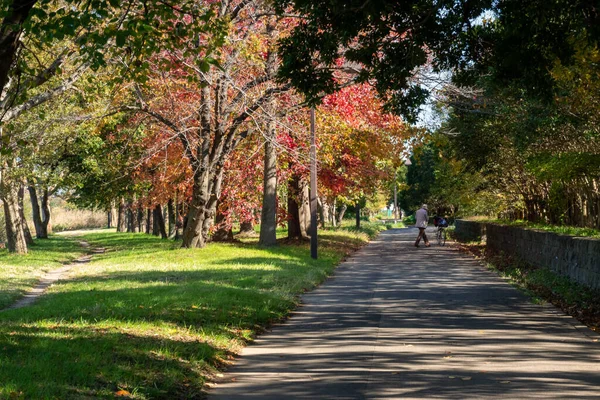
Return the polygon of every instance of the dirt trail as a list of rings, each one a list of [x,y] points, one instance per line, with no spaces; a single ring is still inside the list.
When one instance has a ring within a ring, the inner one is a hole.
[[[92,248],[88,242],[80,240],[78,242],[80,246],[87,249],[88,254],[82,256],[78,258],[71,263],[48,272],[44,275],[35,287],[25,294],[22,298],[18,300],[10,306],[1,311],[22,308],[30,305],[46,292],[49,287],[56,282],[66,277],[71,270],[76,266],[90,262],[92,258],[93,254],[101,254],[107,251],[103,248]]]

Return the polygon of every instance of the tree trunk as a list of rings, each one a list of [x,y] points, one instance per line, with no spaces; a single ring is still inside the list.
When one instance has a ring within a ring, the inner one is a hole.
[[[175,216],[176,220],[175,225],[175,235],[174,240],[178,240],[182,238],[184,227],[184,216],[183,203],[177,203],[176,206]]]
[[[44,232],[44,228],[42,222],[39,202],[36,189],[34,186],[30,185],[29,184],[28,189],[32,206],[32,210],[34,226],[36,231],[36,237],[39,239],[47,239],[47,232]]]
[[[361,210],[360,205],[357,201],[355,208],[356,206],[356,228],[359,229],[360,229],[360,216]]]
[[[115,227],[117,226],[118,218],[118,214],[114,208],[114,204],[111,200],[111,203],[108,209],[107,214],[107,227],[110,228]]]
[[[288,182],[288,194],[287,198],[288,214],[288,239],[298,239],[302,238],[301,228],[300,224],[299,207],[298,203],[299,199],[300,186],[300,177],[294,173]]]
[[[15,60],[15,56],[20,48],[20,39],[22,31],[22,25],[27,19],[33,7],[37,2],[37,0],[13,0],[9,2],[3,2],[3,19],[0,28],[0,93],[2,93],[7,82],[11,68]]]
[[[300,184],[300,198],[301,200],[299,204],[299,217],[302,237],[306,237],[310,236],[310,224],[311,220],[310,205],[310,191],[309,186],[307,182],[301,179]]]
[[[144,226],[144,210],[142,207],[138,207],[137,211],[136,212],[137,216],[136,221],[136,228],[135,232],[143,232]]]
[[[212,240],[216,242],[228,242],[233,241],[233,232],[231,226],[224,226],[225,219],[225,215],[219,211],[216,216],[215,224],[217,229],[212,236]]]
[[[261,220],[259,244],[262,246],[272,246],[277,245],[276,231],[277,219],[277,160],[276,139],[275,103],[274,98],[269,105],[269,112],[271,116],[269,119],[265,136],[265,144],[263,190],[263,200],[261,216]]]
[[[154,225],[154,220],[153,216],[154,214],[152,210],[151,209],[147,209],[146,225],[146,229],[145,230],[146,234],[152,234]]]
[[[49,195],[50,197],[49,191],[47,187],[45,187],[42,194],[41,205],[41,211],[43,230],[47,235],[52,232],[51,213],[49,203]]]
[[[164,239],[168,238],[166,231],[165,222],[163,216],[162,206],[159,204],[157,204],[154,209],[154,230],[153,234],[156,236],[160,236]]]
[[[167,206],[168,222],[168,237],[172,238],[175,234],[176,225],[174,203],[172,199],[169,199]]]
[[[50,196],[47,188],[45,188],[42,194],[42,200],[41,207],[35,186],[31,185],[26,188],[29,192],[29,197],[31,200],[31,206],[33,213],[33,224],[35,228],[35,234],[38,239],[48,239],[48,233],[52,232],[52,227],[50,224],[50,206],[47,204]]]
[[[346,204],[342,204],[337,215],[337,225],[340,226],[341,226],[343,219],[345,213],[347,209],[347,205]]]
[[[338,224],[337,225],[336,212],[337,200],[338,199],[334,198],[332,205],[330,218],[332,226],[335,228]]]
[[[320,215],[320,224],[321,228],[325,228],[326,224],[330,221],[330,208],[329,204],[325,202],[320,198],[318,198],[319,207]]]
[[[1,191],[4,212],[6,233],[7,237],[7,247],[10,252],[20,254],[27,254],[27,245],[24,232],[23,231],[23,225],[20,217],[18,201],[18,195],[17,190],[5,184]]]
[[[118,211],[117,232],[125,232],[127,228],[125,203],[123,199],[121,198],[119,202]]]
[[[25,217],[24,208],[24,189],[25,187],[22,183],[19,187],[17,194],[18,201],[17,201],[20,220],[23,228],[23,232],[27,246],[33,244],[33,238]]]
[[[127,215],[127,232],[130,233],[134,232],[135,221],[135,217],[132,209],[132,205],[129,201],[127,208],[126,217]]]
[[[221,166],[216,166],[215,171],[211,172],[206,169],[199,168],[195,174],[192,199],[187,216],[187,222],[183,234],[182,247],[189,248],[204,248],[207,242],[210,229],[213,225],[215,219],[217,202],[220,195],[222,179],[222,171]]]
[[[241,236],[251,236],[255,234],[254,228],[254,224],[252,220],[248,221],[245,221],[241,222],[240,227],[240,231],[238,235]]]

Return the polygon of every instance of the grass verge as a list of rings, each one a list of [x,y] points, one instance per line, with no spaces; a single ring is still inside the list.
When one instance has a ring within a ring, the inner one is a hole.
[[[548,302],[560,308],[567,314],[572,316],[595,331],[600,333],[600,292],[587,287],[555,273],[548,269],[534,266],[501,254],[490,255],[485,253],[485,245],[479,244],[460,244],[462,249],[485,261],[488,267],[507,279],[515,286],[529,295],[534,302]]]
[[[501,225],[520,227],[565,235],[581,237],[591,237],[600,238],[600,230],[596,229],[570,226],[552,225],[541,223],[537,223],[521,220],[509,220],[487,219],[479,218],[475,221],[485,223],[493,223]]]
[[[51,238],[42,240],[36,239],[34,245],[30,246],[28,254],[24,256],[11,254],[5,249],[0,249],[0,309],[5,308],[30,289],[36,285],[39,280],[45,273],[73,260],[82,255],[84,251],[77,241],[50,235]]]
[[[245,343],[275,321],[284,319],[297,304],[299,295],[323,281],[344,257],[367,242],[369,237],[385,227],[372,229],[365,223],[366,232],[354,232],[347,229],[319,231],[319,260],[311,260],[307,242],[285,244],[272,248],[259,248],[255,239],[233,244],[210,244],[206,249],[180,249],[179,244],[143,234],[94,233],[83,236],[92,245],[109,249],[106,253],[94,256],[94,260],[77,268],[72,279],[59,282],[33,306],[0,313],[0,398],[73,399],[81,398],[184,399],[203,398],[203,384],[229,363]]]

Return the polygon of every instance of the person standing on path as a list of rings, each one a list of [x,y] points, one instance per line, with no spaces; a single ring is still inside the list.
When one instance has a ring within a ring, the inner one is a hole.
[[[427,208],[428,210],[427,204],[423,204],[422,208],[416,211],[416,227],[419,228],[419,234],[414,245],[419,248],[420,239],[423,238],[426,247],[430,247],[429,241],[425,232],[427,225],[428,219]]]

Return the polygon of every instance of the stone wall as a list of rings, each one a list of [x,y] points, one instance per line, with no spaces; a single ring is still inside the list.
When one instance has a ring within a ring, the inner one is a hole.
[[[454,234],[457,240],[463,242],[477,242],[481,241],[485,239],[486,229],[486,224],[476,222],[472,221],[460,220],[456,219],[454,222],[455,227]]]
[[[486,238],[486,249],[490,252],[501,252],[518,258],[530,264],[540,267],[544,267],[594,289],[600,289],[600,240],[591,238],[567,236],[548,232],[538,231],[517,227],[478,223],[467,221],[471,224],[477,224],[482,226],[481,230],[485,232]],[[456,231],[462,230],[461,224],[456,224]],[[469,226],[466,231],[471,232],[476,229]]]

